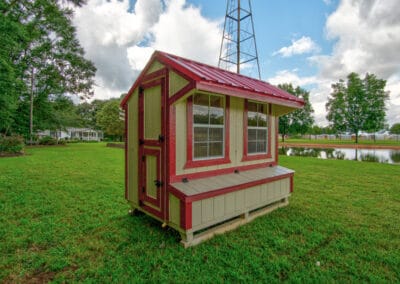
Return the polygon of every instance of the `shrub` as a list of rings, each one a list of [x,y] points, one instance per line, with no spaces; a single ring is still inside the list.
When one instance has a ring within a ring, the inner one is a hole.
[[[39,140],[39,144],[42,145],[55,145],[57,144],[57,140],[49,136],[45,136],[43,137]]]
[[[25,146],[24,141],[22,137],[17,135],[9,136],[4,136],[0,135],[0,153],[13,154],[19,154],[24,152],[24,148]]]

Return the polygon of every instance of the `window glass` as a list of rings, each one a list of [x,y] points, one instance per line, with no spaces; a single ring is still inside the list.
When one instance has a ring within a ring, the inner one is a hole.
[[[247,114],[247,138],[248,142],[247,148],[248,154],[267,153],[268,129],[268,125],[267,110],[268,105],[248,101],[247,105],[248,109]]]
[[[203,94],[195,94],[193,98],[193,158],[196,159],[223,157],[224,145],[224,97],[220,96]]]

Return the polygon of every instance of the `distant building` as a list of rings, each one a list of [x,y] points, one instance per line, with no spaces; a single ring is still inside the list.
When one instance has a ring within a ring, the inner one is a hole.
[[[102,141],[104,136],[103,131],[91,129],[92,128],[76,128],[70,127],[65,130],[59,130],[55,131],[51,130],[47,130],[41,131],[37,133],[38,137],[41,138],[47,136],[49,136],[53,138],[58,140],[62,139],[65,140],[71,140],[94,141]]]

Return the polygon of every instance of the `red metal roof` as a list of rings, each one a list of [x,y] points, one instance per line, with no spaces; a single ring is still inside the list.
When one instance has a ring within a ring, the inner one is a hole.
[[[256,99],[266,100],[269,98],[274,99],[281,102],[285,105],[289,105],[296,108],[304,106],[304,101],[301,99],[264,81],[259,80],[212,66],[163,52],[159,51],[155,51],[144,71],[150,66],[150,63],[156,59],[169,66],[176,69],[196,81],[196,88],[208,91],[213,90],[226,95],[235,95],[235,92],[245,94],[252,96]],[[125,102],[125,99],[121,104],[122,106]],[[140,77],[136,80],[140,82]],[[131,88],[134,89],[136,84]]]

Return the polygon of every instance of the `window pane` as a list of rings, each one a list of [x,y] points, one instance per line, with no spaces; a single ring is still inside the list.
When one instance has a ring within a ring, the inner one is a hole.
[[[207,151],[207,143],[194,143],[194,158],[204,158],[208,156]]]
[[[193,105],[198,105],[209,106],[209,95],[201,94],[195,94],[193,97]]]
[[[266,140],[267,136],[267,130],[265,129],[257,129],[257,139],[260,140]]]
[[[222,108],[224,107],[224,101],[222,96],[216,96],[210,95],[210,105],[211,107]]]
[[[223,133],[224,129],[221,127],[216,128],[214,127],[215,128],[210,128],[209,131],[210,134],[209,141],[216,142],[223,142]]]
[[[248,141],[256,141],[257,137],[256,134],[257,136],[257,130],[255,129],[248,129]]]
[[[248,152],[249,154],[254,153],[256,153],[257,152],[256,145],[258,143],[254,142],[248,142]]]
[[[223,125],[224,123],[224,106],[223,97],[217,96],[210,96],[210,124],[216,125],[214,124]]]
[[[194,127],[194,140],[195,142],[208,141],[208,128],[206,127]]]
[[[197,105],[193,105],[193,120],[195,124],[207,124],[209,123],[208,118],[208,108],[207,106]]]
[[[267,115],[263,113],[259,113],[258,116],[258,126],[261,127],[266,127],[267,125]]]
[[[211,158],[213,156],[223,156],[223,142],[216,142],[214,143],[210,143],[209,145],[210,149],[209,149]]]
[[[257,144],[257,152],[260,153],[266,153],[266,142],[265,140],[263,141],[258,141]]]
[[[250,111],[253,112],[257,112],[257,103],[249,101],[248,101],[247,105],[249,113]]]
[[[248,115],[248,122],[247,120],[248,126],[257,126],[257,113],[255,112],[250,112],[249,110]]]

